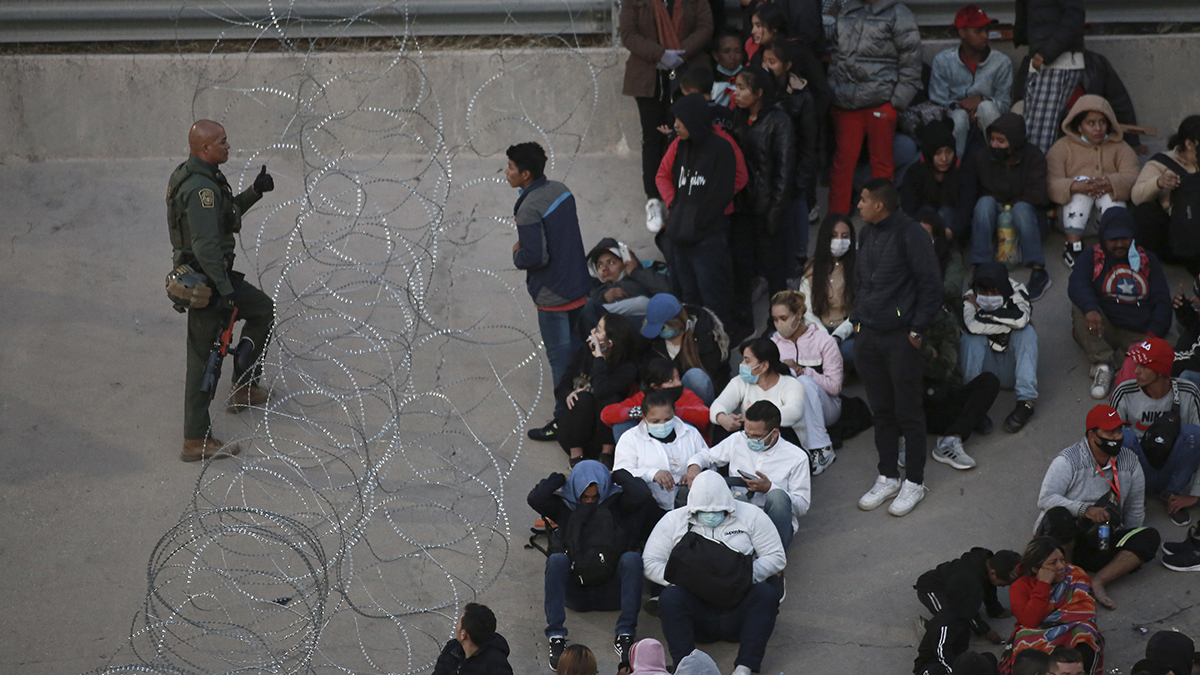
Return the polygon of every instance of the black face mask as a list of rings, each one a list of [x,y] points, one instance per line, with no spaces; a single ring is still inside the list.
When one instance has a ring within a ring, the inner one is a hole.
[[[1011,147],[1005,148],[990,147],[991,156],[997,161],[1003,162],[1010,158],[1012,154],[1012,150]]]
[[[1122,447],[1123,439],[1107,439],[1097,434],[1097,443],[1100,450],[1111,457],[1118,455]]]
[[[673,387],[665,387],[660,390],[671,396],[672,403],[677,403],[682,396],[683,388],[682,386],[677,386]]]

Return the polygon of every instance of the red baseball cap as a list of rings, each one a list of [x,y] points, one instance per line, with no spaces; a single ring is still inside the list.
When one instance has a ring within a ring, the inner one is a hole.
[[[1127,354],[1134,362],[1148,367],[1160,375],[1170,377],[1175,355],[1174,351],[1166,341],[1156,337],[1148,337],[1147,339],[1133,344],[1127,349]]]
[[[977,5],[972,4],[964,7],[957,12],[954,24],[955,28],[976,27],[983,27],[998,23],[998,20],[989,18],[982,8]]]
[[[1089,411],[1086,420],[1086,429],[1096,429],[1096,428],[1109,431],[1119,428],[1127,424],[1121,419],[1114,408],[1105,404],[1099,404]]]

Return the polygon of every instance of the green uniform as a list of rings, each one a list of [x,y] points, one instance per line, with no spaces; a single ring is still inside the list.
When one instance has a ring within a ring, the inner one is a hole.
[[[241,335],[254,341],[254,370],[247,379],[255,382],[261,374],[261,358],[274,318],[274,303],[267,295],[244,280],[244,275],[231,270],[236,244],[235,234],[241,230],[241,215],[262,197],[251,188],[234,197],[227,180],[217,167],[191,155],[188,160],[177,167],[170,177],[167,194],[168,223],[173,249],[173,266],[187,264],[207,276],[214,291],[213,304],[219,296],[233,296],[239,319],[246,320]],[[210,400],[200,389],[206,362],[218,330],[228,319],[228,312],[209,307],[188,310],[188,347],[184,421],[184,439],[202,439],[209,436],[211,425],[208,409]]]

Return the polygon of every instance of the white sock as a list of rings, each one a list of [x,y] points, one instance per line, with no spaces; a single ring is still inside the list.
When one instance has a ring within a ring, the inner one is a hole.
[[[732,675],[750,675],[752,671],[748,667],[744,665],[739,665],[733,671]]]

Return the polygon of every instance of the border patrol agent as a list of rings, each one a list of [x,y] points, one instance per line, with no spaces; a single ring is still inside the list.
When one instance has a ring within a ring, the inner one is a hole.
[[[253,341],[252,365],[247,372],[235,372],[229,411],[236,414],[249,406],[265,404],[268,392],[257,385],[262,371],[261,359],[274,318],[274,304],[271,298],[245,280],[245,275],[232,270],[237,233],[241,230],[241,215],[275,187],[265,165],[251,187],[236,197],[218,166],[228,160],[230,146],[223,126],[210,120],[196,121],[188,135],[190,158],[176,168],[170,177],[166,199],[174,266],[187,265],[207,277],[212,293],[195,294],[188,305],[187,369],[184,409],[184,443],[180,458],[187,462],[240,453],[238,445],[228,446],[210,436],[209,395],[200,391],[206,363],[219,328],[228,322],[230,312],[236,307],[239,319],[245,320],[241,336]]]

